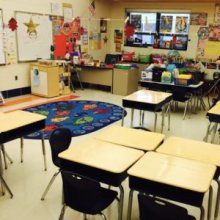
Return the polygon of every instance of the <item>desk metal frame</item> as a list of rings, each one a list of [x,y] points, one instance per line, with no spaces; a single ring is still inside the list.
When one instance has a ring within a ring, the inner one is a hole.
[[[162,118],[161,129],[161,133],[163,132],[164,122],[165,112],[167,108],[169,108],[170,103],[172,99],[172,94],[160,92],[157,93],[160,94],[167,94],[166,98],[164,98],[160,101],[156,103],[154,103],[150,101],[144,100],[144,99],[140,101],[138,100],[130,99],[129,96],[126,97],[122,99],[123,111],[122,124],[121,122],[122,127],[124,123],[124,118],[125,108],[130,108],[132,109],[131,118],[131,126],[133,125],[133,121],[134,109],[137,109],[143,111],[147,111],[154,112],[155,114],[154,128],[154,132],[156,131],[157,117],[157,112],[161,110],[162,108]],[[149,92],[149,96],[152,96],[153,99],[154,95],[154,94],[151,95],[149,91],[149,90],[139,90],[141,91],[137,91],[136,93],[140,92],[141,93],[146,91],[147,93]],[[170,114],[169,117],[169,122],[170,120]],[[143,120],[140,121],[142,121],[141,125],[143,122]],[[158,92],[153,92],[156,93]]]
[[[10,130],[0,132],[0,149],[1,147],[0,153],[1,154],[1,151],[4,151],[4,143],[11,141],[18,138],[21,138],[21,162],[23,162],[23,136],[40,130],[44,128],[45,126],[45,117],[44,119],[32,122],[25,124],[22,126],[10,129]],[[3,169],[1,155],[0,155],[0,177],[4,186],[9,193],[12,199],[13,195],[11,191],[4,180],[2,176],[3,174]],[[44,160],[44,164],[45,170],[47,170],[46,157],[45,145],[44,141],[43,132],[42,134],[42,147]],[[4,189],[2,190],[3,194],[4,194]],[[4,113],[7,114],[11,114],[9,113]],[[22,118],[19,119],[22,121]],[[12,123],[14,122],[10,122],[8,123]],[[32,114],[34,113],[29,113]]]

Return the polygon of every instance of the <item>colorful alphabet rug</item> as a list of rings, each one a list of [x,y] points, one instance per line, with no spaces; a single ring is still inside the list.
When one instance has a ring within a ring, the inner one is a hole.
[[[65,127],[70,129],[73,137],[86,134],[100,129],[104,127],[121,119],[123,114],[123,109],[119,106],[109,103],[96,101],[78,100],[73,100],[69,101],[65,101],[49,103],[24,109],[26,111],[37,113],[47,116],[46,121],[46,126],[43,131],[45,140],[49,138],[51,132],[55,129],[61,127]],[[24,138],[36,139],[40,139],[41,135],[40,131],[26,136]],[[125,116],[127,111],[124,111]]]

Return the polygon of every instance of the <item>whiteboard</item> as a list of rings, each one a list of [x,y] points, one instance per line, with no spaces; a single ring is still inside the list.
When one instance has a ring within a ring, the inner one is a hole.
[[[18,51],[18,61],[32,61],[36,60],[40,58],[45,59],[50,59],[50,47],[53,43],[52,30],[52,22],[49,15],[44,15],[36,14],[25,12],[16,12],[16,18],[18,27],[16,32]]]
[[[4,50],[3,37],[3,16],[1,8],[0,11],[0,64],[5,64],[6,62],[5,54]]]

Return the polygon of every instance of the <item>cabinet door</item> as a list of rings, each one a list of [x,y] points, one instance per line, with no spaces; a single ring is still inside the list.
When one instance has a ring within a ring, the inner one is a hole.
[[[31,89],[32,93],[37,94],[44,96],[47,96],[48,94],[48,79],[47,72],[40,70],[39,69],[37,66],[33,66],[31,69]]]

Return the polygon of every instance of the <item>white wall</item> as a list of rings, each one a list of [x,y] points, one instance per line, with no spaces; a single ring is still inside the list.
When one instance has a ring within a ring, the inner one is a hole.
[[[10,19],[15,16],[15,11],[22,11],[29,12],[46,14],[50,14],[51,8],[50,2],[67,3],[71,3],[73,6],[73,17],[79,16],[81,18],[82,24],[87,25],[89,29],[97,28],[99,32],[99,25],[100,19],[98,18],[105,17],[109,17],[111,12],[110,10],[110,2],[107,0],[96,0],[96,15],[92,19],[89,13],[88,8],[92,0],[31,0],[33,1],[27,0],[0,0],[0,7],[3,12],[3,21],[7,24]],[[29,63],[17,63],[19,64],[6,65],[0,66],[0,91],[2,91],[30,86],[29,67]],[[103,60],[105,55],[109,48],[109,40],[108,44],[104,45],[103,50],[90,51],[94,58],[98,59]],[[15,80],[15,76],[18,76],[18,80]]]

